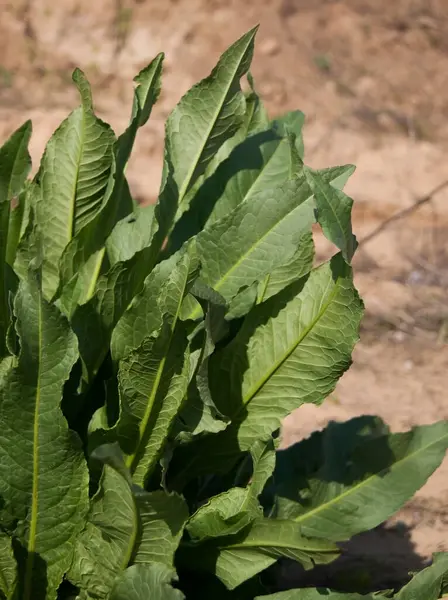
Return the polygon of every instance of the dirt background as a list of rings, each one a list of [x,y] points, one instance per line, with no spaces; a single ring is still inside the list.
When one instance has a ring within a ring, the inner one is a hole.
[[[305,131],[306,161],[312,166],[327,166],[349,162],[358,165],[346,191],[355,198],[354,223],[360,241],[392,216],[409,207],[448,179],[448,0],[244,0],[13,0],[0,0],[0,140],[27,118],[33,119],[32,155],[36,165],[49,135],[78,101],[71,80],[71,70],[80,65],[93,83],[97,112],[119,132],[127,125],[132,96],[132,77],[162,49],[166,54],[163,92],[154,114],[138,141],[138,148],[128,172],[133,191],[143,201],[153,201],[159,186],[164,120],[181,95],[195,82],[209,73],[222,50],[253,25],[261,23],[253,69],[257,87],[272,115],[298,107],[308,115]],[[394,221],[360,247],[355,263],[357,284],[365,300],[367,312],[353,366],[321,409],[306,405],[286,420],[283,443],[289,443],[324,425],[330,419],[346,419],[362,413],[378,413],[396,431],[448,417],[446,387],[448,380],[448,260],[448,189],[443,188],[408,216]],[[355,540],[348,551],[368,570],[376,566],[383,572],[381,583],[395,582],[422,564],[433,551],[448,550],[448,460],[388,526]],[[330,250],[322,239],[317,242],[322,257]]]

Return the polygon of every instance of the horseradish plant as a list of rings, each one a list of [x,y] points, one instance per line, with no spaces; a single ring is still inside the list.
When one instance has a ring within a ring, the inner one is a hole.
[[[305,402],[321,404],[350,364],[363,308],[353,284],[350,264],[357,245],[351,226],[352,200],[341,191],[353,168],[350,164],[316,171],[303,165],[302,114],[296,111],[271,121],[254,89],[249,70],[256,30],[251,30],[226,51],[209,77],[190,89],[167,119],[162,184],[155,206],[139,206],[132,201],[125,171],[138,130],[146,123],[160,92],[163,54],[137,75],[130,125],[119,137],[94,114],[89,84],[79,69],[73,75],[82,102],[51,136],[36,175],[29,180],[31,123],[21,126],[0,149],[0,356],[0,586],[2,598],[24,600],[67,598],[123,600],[269,597],[282,600],[352,599],[360,596],[307,588],[281,593],[272,566],[278,559],[298,561],[305,569],[337,559],[340,542],[380,524],[410,498],[442,461],[448,440],[446,421],[392,435],[380,420],[367,416],[331,426],[286,450],[277,450],[281,419]],[[397,594],[386,590],[379,595],[404,599],[434,600],[447,591],[448,555],[441,554]],[[316,222],[338,250],[330,261],[315,266],[312,227]]]

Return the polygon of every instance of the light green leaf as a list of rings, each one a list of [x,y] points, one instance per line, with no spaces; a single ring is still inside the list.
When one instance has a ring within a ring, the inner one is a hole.
[[[358,328],[364,307],[353,285],[351,270],[339,254],[329,262],[313,270],[310,275],[252,310],[239,333],[227,347],[214,355],[210,365],[210,381],[214,383],[212,394],[218,409],[231,418],[232,423],[224,431],[213,436],[206,436],[182,449],[182,466],[178,465],[175,456],[172,463],[177,489],[194,473],[221,472],[233,464],[240,452],[248,450],[256,440],[265,438],[278,429],[283,418],[302,404],[308,402],[320,404],[334,388],[338,379],[350,365],[352,349],[358,338]]]
[[[257,286],[258,288],[258,301],[260,302],[274,295],[310,271],[313,265],[314,257],[314,245],[311,231],[305,231],[298,242],[298,248],[290,261],[272,270],[261,283],[255,282],[252,286],[248,286],[237,294],[231,302],[227,318],[231,319],[243,317],[252,307],[257,299]],[[344,184],[354,169],[350,164],[342,167],[335,167],[319,171],[324,180],[336,187]]]
[[[190,245],[166,260],[158,264],[145,280],[143,288],[140,293],[136,295],[132,302],[115,327],[112,335],[111,346],[113,359],[117,361],[139,347],[145,339],[161,329],[165,315],[169,315],[171,320],[177,321],[183,300],[197,276],[199,265],[194,245]]]
[[[238,146],[234,150],[226,161],[219,168],[214,176],[208,181],[209,185],[204,187],[200,199],[202,210],[206,209],[208,204],[211,209],[210,215],[207,220],[207,226],[224,217],[243,202],[249,201],[259,193],[270,189],[277,188],[290,179],[291,154],[288,140],[275,134],[271,129],[248,138]],[[215,201],[210,193],[212,185],[218,197]]]
[[[61,275],[65,287],[70,281],[69,288],[76,286],[75,303],[83,303],[92,297],[100,273],[104,255],[104,243],[119,219],[123,218],[132,211],[133,203],[125,175],[125,171],[139,128],[145,124],[160,93],[163,54],[159,54],[134,80],[138,84],[135,90],[130,124],[114,145],[113,160],[109,175],[108,187],[103,197],[101,205],[95,216],[71,241],[65,250],[61,259]],[[151,239],[152,227],[145,236],[140,236],[133,246],[128,247],[127,254],[120,260],[127,260],[136,252],[149,245]],[[135,218],[143,230],[147,220],[140,221],[140,217],[147,215],[147,211],[141,211],[136,207]],[[72,278],[81,280],[73,285]],[[116,234],[110,245],[116,244]],[[114,258],[112,264],[118,261],[118,257]],[[137,224],[133,229],[140,230]],[[72,306],[69,315],[73,312],[74,306]],[[119,233],[125,233],[121,227]],[[95,260],[90,259],[95,254]]]
[[[108,600],[183,600],[184,596],[182,592],[172,587],[172,583],[175,579],[175,572],[171,569],[163,565],[156,563],[152,565],[135,565],[128,568],[115,586]]]
[[[75,110],[58,128],[48,143],[42,160],[38,178],[43,193],[37,204],[37,220],[43,239],[44,260],[43,265],[43,286],[45,297],[53,297],[59,287],[59,262],[67,246],[74,237],[96,217],[102,206],[109,182],[113,161],[113,148],[115,137],[111,127],[98,119],[93,112],[90,88],[84,74],[78,69],[74,72],[73,77],[81,96],[82,106]]]
[[[274,269],[271,273],[267,275],[264,281],[258,285],[258,302],[262,302],[273,296],[310,272],[313,266],[315,250],[312,233],[310,231],[304,233],[298,243],[298,248],[293,257],[289,262]]]
[[[17,238],[17,228],[10,228],[10,215],[15,212],[11,205],[20,193],[31,168],[31,160],[28,150],[28,145],[32,130],[31,121],[27,122],[17,129],[0,149],[0,285],[0,358],[6,355],[7,351],[6,344],[6,336],[10,321],[10,313],[8,303],[9,288],[5,276],[5,265],[7,258],[11,267],[14,259],[11,248],[14,244],[12,238]],[[8,255],[8,245],[11,247]]]
[[[199,234],[197,238],[198,252],[202,259],[201,278],[223,296],[228,301],[234,297],[240,289],[262,279],[275,268],[289,261],[294,256],[300,239],[304,232],[309,231],[314,220],[314,199],[305,180],[302,175],[274,190],[270,189],[261,191],[248,202],[241,203],[234,211]],[[199,315],[197,309],[190,315],[193,319]]]
[[[166,144],[174,170],[173,175],[177,188],[178,216],[186,209],[184,200],[199,176],[203,174],[208,164],[225,141],[234,135],[243,122],[245,116],[246,102],[240,86],[240,79],[248,71],[252,57],[254,39],[256,32],[256,27],[243,36],[224,53],[210,75],[187,92],[168,118],[166,126]]]
[[[99,278],[94,295],[87,303],[77,308],[72,318],[72,325],[78,337],[80,352],[83,364],[83,387],[89,386],[97,373],[109,349],[112,331],[133,299],[142,289],[146,277],[151,273],[159,258],[161,250],[173,220],[175,212],[175,205],[172,201],[172,189],[174,184],[172,178],[169,161],[165,160],[160,196],[154,212],[155,218],[154,232],[150,245],[137,252],[128,260],[115,263],[106,275]]]
[[[291,261],[273,270],[259,286],[258,302],[263,301],[274,295],[308,273],[312,269],[314,258],[314,244],[311,232],[305,232],[299,242],[297,250]],[[320,170],[316,172],[325,182],[338,189],[342,190],[348,179],[355,169],[352,165],[345,165],[338,167],[333,167]]]
[[[433,564],[415,575],[408,584],[401,589],[399,593],[394,596],[397,600],[438,600],[443,592],[442,588],[444,579],[448,574],[448,552],[434,554],[433,560]]]
[[[12,544],[12,538],[3,532],[0,532],[0,589],[6,599],[11,598],[15,588],[17,573],[17,564],[13,553]]]
[[[180,560],[193,565],[197,569],[214,573],[229,589],[233,589],[242,583],[273,564],[281,557],[286,557],[300,562],[305,569],[310,569],[316,564],[326,564],[336,559],[339,553],[337,547],[331,543],[321,540],[308,539],[302,536],[300,529],[294,522],[268,519],[260,519],[235,536],[231,536],[225,540],[219,537],[216,543],[212,541],[198,544],[190,543],[181,548],[182,554]]]
[[[141,564],[160,563],[172,568],[174,563],[174,556],[180,542],[186,522],[189,516],[188,506],[183,498],[176,494],[169,494],[161,490],[153,492],[135,492],[141,525],[141,529],[138,547],[134,559],[134,564]]]
[[[133,554],[139,532],[139,522],[132,491],[127,481],[119,472],[109,465],[105,465],[101,480],[99,489],[91,502],[91,507],[86,528],[76,541],[74,557],[68,576],[71,582],[95,598],[107,598],[117,578],[127,566]]]
[[[369,418],[358,418],[342,424],[331,423],[323,432],[315,433],[311,438],[279,452],[275,476],[277,500],[277,515],[281,518],[294,519],[302,528],[304,535],[340,541],[346,540],[358,533],[372,529],[382,523],[394,513],[422,486],[444,458],[448,445],[448,422],[440,422],[433,425],[417,427],[407,433],[385,434],[366,435],[363,430],[369,423]]]
[[[77,541],[74,560],[69,573],[69,580],[94,598],[108,598],[112,588],[130,563],[147,564],[157,562],[172,567],[175,553],[188,515],[188,509],[183,499],[175,494],[168,494],[162,491],[147,493],[133,485],[129,473],[124,465],[121,453],[115,446],[106,445],[96,449],[92,456],[104,463],[99,490],[93,498],[87,526]]]
[[[138,252],[149,246],[155,232],[154,230],[156,226],[154,215],[154,205],[136,207],[133,213],[132,213],[118,222],[106,242],[107,255],[112,266],[117,263],[129,260]]]
[[[285,137],[289,133],[293,133],[295,136],[295,144],[300,157],[303,158],[304,150],[302,131],[305,120],[305,114],[298,110],[294,110],[286,113],[276,118],[272,123],[273,128],[281,137]]]
[[[156,338],[147,338],[138,349],[121,361],[119,375],[121,414],[117,429],[120,444],[127,455],[126,463],[131,472],[136,483],[143,486],[147,477],[157,464],[167,440],[168,434],[185,396],[190,378],[188,343],[183,324],[175,330],[167,323]]]
[[[190,381],[190,364],[186,324],[180,321],[177,327],[182,302],[197,273],[197,263],[194,249],[188,248],[168,261],[168,265],[162,263],[147,280],[142,292],[128,310],[114,333],[114,359],[119,358],[120,417],[115,427],[107,431],[96,430],[95,439],[101,441],[103,433],[108,441],[115,434],[126,456],[126,463],[132,474],[135,482],[143,486],[146,478],[160,458],[169,431],[180,408]],[[160,273],[167,275],[161,286]]]
[[[248,74],[251,90],[246,96],[246,109],[243,122],[235,134],[223,143],[208,163],[204,173],[198,177],[185,198],[185,205],[189,207],[176,224],[175,228],[170,237],[169,244],[169,251],[173,252],[179,249],[185,241],[202,229],[202,221],[206,218],[213,206],[216,189],[215,180],[218,186],[220,177],[216,180],[214,176],[218,168],[229,156],[234,148],[246,140],[246,138],[269,128],[269,120],[261,100],[254,89],[252,77]],[[213,198],[207,198],[207,192],[213,194]],[[204,199],[208,200],[204,205]]]
[[[340,249],[345,260],[350,263],[355,252],[357,245],[356,237],[352,234],[351,213],[353,200],[341,191],[327,183],[318,172],[305,168],[305,173],[310,186],[315,196],[317,211],[317,219],[326,237]]]
[[[80,440],[69,429],[60,407],[63,386],[78,356],[76,340],[65,319],[56,308],[45,301],[38,285],[31,274],[29,280],[20,283],[14,306],[21,351],[16,364],[12,365],[2,382],[0,404],[0,493],[5,503],[5,519],[19,520],[15,535],[23,548],[24,558],[19,564],[19,587],[21,600],[56,599],[56,591],[72,559],[74,541],[83,527],[88,504],[88,475]],[[47,565],[43,571],[42,560]]]
[[[277,189],[291,178],[292,160],[290,142],[286,137],[282,138],[274,129],[268,129],[268,123],[266,123],[263,130],[242,140],[204,183],[191,201],[190,208],[177,223],[171,239],[171,245],[174,250],[180,247],[184,241],[226,216],[240,204],[269,189]],[[300,128],[296,131],[300,135]]]

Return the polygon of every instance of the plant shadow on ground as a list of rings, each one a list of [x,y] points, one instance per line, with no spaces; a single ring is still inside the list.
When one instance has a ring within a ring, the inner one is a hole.
[[[410,573],[421,570],[427,566],[429,562],[416,553],[414,545],[411,540],[411,529],[403,524],[399,523],[393,526],[383,525],[371,531],[357,535],[348,542],[342,545],[343,554],[336,561],[328,565],[316,567],[310,571],[306,571],[297,563],[286,561],[278,565],[278,584],[279,590],[284,590],[301,587],[326,587],[343,592],[367,593],[382,589],[399,589],[410,580]]]

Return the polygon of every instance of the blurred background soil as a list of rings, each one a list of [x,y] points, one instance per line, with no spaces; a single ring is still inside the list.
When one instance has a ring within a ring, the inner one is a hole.
[[[97,112],[120,133],[127,124],[132,103],[132,77],[160,51],[166,52],[163,93],[149,123],[139,135],[138,147],[128,172],[134,194],[143,201],[155,201],[160,179],[164,120],[184,92],[194,83],[208,74],[223,50],[249,28],[260,22],[253,72],[258,90],[272,115],[297,107],[307,114],[305,133],[306,160],[312,167],[354,163],[358,167],[346,190],[355,199],[354,222],[359,241],[396,214],[429,195],[418,209],[392,223],[361,245],[355,261],[356,283],[366,303],[366,314],[353,366],[321,409],[305,405],[285,421],[284,444],[294,442],[332,419],[346,419],[359,414],[379,413],[395,431],[448,418],[448,186],[433,195],[431,191],[448,180],[448,0],[137,0],[0,0],[0,140],[4,140],[27,117],[33,120],[32,152],[35,169],[48,137],[78,101],[70,76],[75,65],[83,68],[92,83]],[[416,559],[423,561],[434,551],[448,550],[448,460],[399,514],[357,549],[357,557],[386,564],[391,582],[404,570],[414,570]],[[321,238],[316,240],[322,258],[331,250]]]

